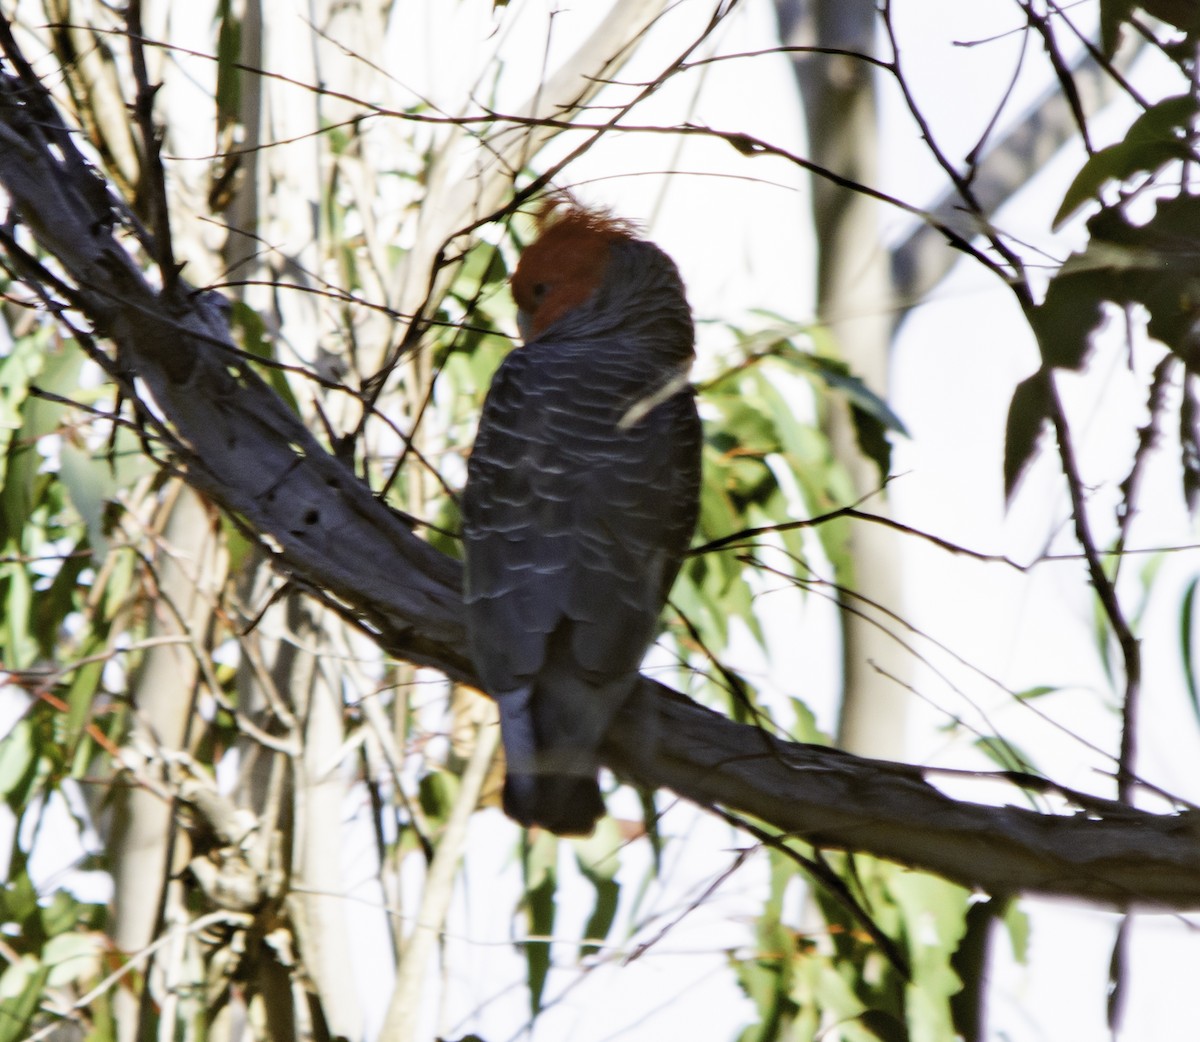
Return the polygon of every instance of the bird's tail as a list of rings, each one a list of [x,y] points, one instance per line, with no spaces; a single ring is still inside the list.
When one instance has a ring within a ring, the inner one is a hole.
[[[596,776],[582,777],[558,774],[537,775],[510,771],[506,777],[503,793],[503,805],[506,814],[526,827],[538,825],[560,835],[586,835],[592,832],[598,819],[605,813],[605,806]]]
[[[555,670],[549,662],[534,684],[499,698],[503,742],[508,764],[503,796],[505,813],[526,826],[538,825],[561,835],[589,834],[606,809],[597,780],[600,747],[617,713],[637,711],[639,718],[646,717],[646,707],[630,704],[638,679],[636,674],[594,683],[574,669]],[[649,737],[654,729],[648,720],[641,720],[635,732]]]

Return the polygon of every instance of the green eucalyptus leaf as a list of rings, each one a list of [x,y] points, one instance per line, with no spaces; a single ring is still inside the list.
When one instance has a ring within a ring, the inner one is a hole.
[[[1122,25],[1129,20],[1136,6],[1135,0],[1100,0],[1100,14],[1101,44],[1104,55],[1109,59],[1115,54],[1120,38],[1120,30]]]
[[[1013,697],[1021,701],[1030,701],[1062,690],[1059,686],[1049,685],[1038,685],[1014,693]]]
[[[858,1023],[868,1032],[872,1038],[877,1039],[881,1042],[911,1042],[911,1037],[904,1021],[885,1011],[868,1009],[862,1012],[857,1018]]]
[[[549,938],[553,933],[556,909],[558,840],[554,835],[544,830],[525,833],[523,859],[525,892],[522,903],[526,913],[529,934],[531,938]],[[543,994],[550,967],[551,947],[548,940],[531,939],[524,942],[531,1016],[536,1018],[541,1011]]]
[[[1037,774],[1032,760],[1017,746],[1009,740],[994,736],[983,736],[974,741],[975,746],[1003,770]]]
[[[1120,305],[1141,304],[1149,312],[1148,333],[1172,350],[1192,370],[1200,361],[1192,355],[1199,349],[1193,331],[1200,316],[1200,255],[1194,245],[1200,238],[1200,197],[1184,195],[1160,201],[1153,216],[1145,224],[1134,224],[1119,207],[1103,208],[1088,221],[1089,242],[1085,250],[1071,256],[1052,280],[1043,303],[1031,316],[1046,367],[1074,369],[1082,367],[1092,336],[1102,323],[1104,302]]]
[[[47,942],[42,954],[43,961],[49,972],[47,982],[49,987],[58,988],[86,982],[99,976],[104,948],[102,939],[96,933],[70,931],[53,937]]]
[[[235,338],[242,350],[251,356],[269,363],[277,359],[273,342],[267,335],[265,322],[258,312],[242,301],[236,299],[231,302],[230,325]],[[300,413],[299,406],[285,373],[275,365],[262,366],[262,377],[284,401],[293,412]]]
[[[850,404],[876,420],[883,429],[907,436],[908,432],[905,426],[886,401],[868,387],[863,380],[852,373],[847,364],[839,360],[816,354],[798,352],[794,359],[802,369],[816,376],[828,387],[843,394]]]
[[[1050,374],[1042,370],[1020,383],[1015,390],[1009,406],[1006,428],[1003,470],[1006,501],[1011,501],[1021,478],[1033,458],[1050,418],[1051,399]]]
[[[1196,601],[1197,589],[1200,584],[1200,579],[1194,577],[1185,588],[1181,604],[1178,637],[1188,697],[1194,714],[1200,721],[1200,682],[1198,678],[1194,651],[1195,643]]]
[[[106,508],[117,492],[117,482],[105,463],[81,446],[68,441],[61,448],[59,475],[70,496],[71,501],[82,518],[87,531],[89,545],[98,556],[106,556],[109,550],[106,532]]]
[[[22,717],[0,741],[0,796],[7,797],[27,775],[34,764],[36,757],[33,741],[33,727],[28,717]]]
[[[27,1037],[34,1017],[41,1006],[50,969],[28,955],[15,962],[10,964],[0,976],[0,1042],[16,1042]]]
[[[1017,902],[1013,901],[1008,904],[1003,920],[1008,933],[1012,952],[1015,960],[1022,965],[1028,961],[1029,947],[1029,940],[1031,927],[1028,915]]]
[[[31,572],[17,562],[0,564],[0,605],[3,609],[3,619],[0,625],[0,641],[3,645],[5,666],[11,669],[27,669],[35,662],[39,650],[37,641],[31,629],[34,594]]]
[[[66,695],[67,712],[62,721],[63,731],[61,741],[67,756],[75,758],[71,773],[78,777],[86,775],[91,758],[91,742],[81,743],[86,728],[91,719],[93,703],[99,689],[106,658],[106,645],[104,640],[92,634],[80,645],[80,657],[85,660],[73,671]]]
[[[1139,173],[1153,172],[1170,162],[1189,158],[1192,150],[1186,139],[1190,133],[1190,124],[1197,111],[1196,100],[1190,95],[1178,95],[1164,99],[1149,108],[1131,124],[1122,142],[1099,150],[1090,156],[1069,187],[1052,223],[1052,228],[1056,230],[1085,203],[1099,198],[1101,189],[1110,181],[1123,182]]]
[[[234,13],[234,0],[218,0],[216,18],[218,25],[216,55],[216,87],[215,98],[220,126],[237,122],[241,115],[241,84],[242,26],[241,21]]]
[[[459,780],[452,772],[444,769],[430,770],[420,778],[418,793],[419,801],[424,815],[432,822],[443,823],[450,813],[458,794]]]
[[[595,900],[592,912],[585,926],[585,943],[581,944],[579,953],[581,958],[598,953],[600,944],[587,942],[602,942],[608,937],[615,920],[620,894],[620,886],[616,878],[620,865],[621,836],[616,821],[609,816],[601,818],[591,836],[573,842],[578,868],[595,890]]]

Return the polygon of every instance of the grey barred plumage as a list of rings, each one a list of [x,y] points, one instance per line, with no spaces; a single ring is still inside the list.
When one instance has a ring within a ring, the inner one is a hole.
[[[512,281],[527,342],[507,357],[493,380],[481,418],[463,498],[467,619],[471,653],[485,687],[498,700],[508,768],[504,808],[516,820],[562,833],[588,833],[604,809],[597,782],[598,750],[618,712],[636,712],[647,743],[654,741],[653,708],[634,703],[638,666],[655,635],[658,617],[690,541],[698,512],[701,431],[687,374],[693,354],[693,326],[675,263],[656,246],[635,237],[629,225],[574,207],[551,217],[538,241],[526,251]]]

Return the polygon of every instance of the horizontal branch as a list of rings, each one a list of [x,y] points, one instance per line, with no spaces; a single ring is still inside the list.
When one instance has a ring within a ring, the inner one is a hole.
[[[229,338],[225,308],[214,294],[177,294],[170,300],[146,279],[119,235],[128,217],[80,154],[48,95],[15,58],[2,21],[0,42],[18,76],[0,76],[0,179],[16,212],[60,270],[55,288],[116,346],[117,373],[149,390],[152,417],[177,447],[187,480],[260,535],[286,573],[335,600],[371,628],[386,651],[468,683],[476,682],[465,648],[459,565],[416,537],[404,519],[377,499],[347,465],[324,450],[302,423],[246,364]],[[1157,815],[1100,803],[1086,814],[1066,816],[952,800],[930,784],[917,767],[860,758],[824,747],[783,741],[705,709],[676,692],[643,679],[664,720],[664,739],[652,753],[619,722],[602,753],[616,772],[649,788],[666,787],[701,805],[722,804],[820,846],[865,851],[996,893],[1032,892],[1078,897],[1120,906],[1200,907],[1200,814]],[[8,237],[10,264],[37,287],[38,274]]]
[[[1042,813],[1014,806],[991,806],[953,799],[929,784],[921,767],[857,757],[836,749],[775,739],[751,725],[738,724],[656,684],[663,735],[669,735],[651,762],[639,763],[625,751],[637,749],[637,735],[614,732],[605,750],[606,761],[619,773],[648,787],[666,787],[700,804],[718,804],[740,810],[819,847],[867,852],[995,894],[1029,893],[1077,898],[1122,908],[1200,909],[1200,878],[1195,857],[1200,850],[1200,811],[1155,815],[1111,802],[1073,815]]]

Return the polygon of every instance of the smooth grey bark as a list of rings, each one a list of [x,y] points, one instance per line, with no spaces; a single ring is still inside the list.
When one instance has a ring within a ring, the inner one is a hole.
[[[885,525],[854,523],[847,538],[851,568],[841,570],[843,690],[837,738],[840,747],[867,756],[903,756],[912,659],[893,635],[892,617],[903,616],[903,580],[900,535]],[[893,321],[889,258],[880,235],[879,201],[821,178],[813,178],[811,207],[818,248],[817,293],[818,320],[830,333],[843,359],[877,393],[886,397]],[[874,66],[843,54],[793,54],[792,67],[804,101],[811,161],[860,184],[877,185],[879,137]],[[873,54],[877,15],[873,0],[811,1],[778,7],[782,42]],[[872,512],[887,517],[891,509],[876,464],[861,451],[849,405],[831,401],[824,423],[835,457],[848,473],[857,499],[870,496]]]
[[[212,508],[187,485],[173,482],[148,523],[159,531],[154,580],[157,584],[147,631],[148,638],[175,638],[175,642],[149,645],[130,686],[130,703],[134,717],[133,728],[143,742],[158,749],[184,749],[200,670],[192,645],[195,635],[207,632],[227,564]],[[111,936],[118,950],[130,954],[146,949],[156,937],[170,885],[167,858],[172,848],[175,807],[152,787],[115,786],[113,824],[109,842],[114,890]],[[138,996],[126,989],[117,989],[113,998],[118,1040],[130,1042],[138,1036],[140,1013]]]
[[[304,597],[291,595],[253,602],[266,605],[255,629],[263,676],[252,670],[239,670],[239,703],[256,705],[270,717],[273,700],[282,702],[290,719],[285,727],[300,750],[294,757],[254,746],[253,739],[243,739],[244,751],[262,764],[238,798],[277,825],[280,841],[290,854],[290,876],[296,883],[287,897],[299,949],[331,1034],[351,1038],[362,1036],[362,1013],[355,989],[352,940],[338,891],[343,868],[342,760],[344,735],[340,687],[330,673],[333,656],[321,653],[328,646],[329,628],[344,624]],[[322,162],[320,131],[326,98],[296,89],[294,83],[322,83],[338,77],[319,62],[313,30],[330,24],[331,3],[247,1],[242,21],[242,61],[248,68],[269,69],[287,79],[242,75],[239,96],[246,168],[231,202],[225,254],[236,281],[249,281],[235,290],[275,331],[280,359],[292,364],[318,366],[323,316],[313,293],[287,291],[290,286],[310,287],[325,261],[319,210],[312,202],[324,197],[329,173]],[[256,555],[253,568],[264,576],[243,576],[244,586],[271,586],[270,561]],[[288,780],[284,797],[271,781],[282,774]],[[307,424],[317,425],[316,409],[305,403]]]
[[[10,263],[48,296],[67,297],[116,348],[115,376],[133,393],[145,387],[160,419],[145,421],[169,442],[187,481],[259,534],[280,569],[368,629],[388,652],[475,684],[464,646],[459,565],[420,540],[405,519],[386,508],[342,462],[330,455],[240,357],[229,340],[222,301],[211,294],[193,295],[181,283],[173,296],[149,284],[114,231],[113,215],[123,213],[118,200],[103,193],[32,71],[0,79],[0,179],[23,223],[62,270],[58,277],[38,266],[5,231],[0,238]],[[1077,897],[1112,905],[1179,909],[1200,907],[1200,811],[1154,814],[1097,799],[1074,798],[1080,813],[1058,814],[952,800],[928,782],[922,769],[770,737],[756,727],[734,723],[657,683],[642,679],[664,719],[664,741],[649,755],[624,721],[616,726],[601,755],[618,773],[649,787],[665,786],[702,805],[721,804],[823,847],[865,851],[996,893],[1027,892]]]

